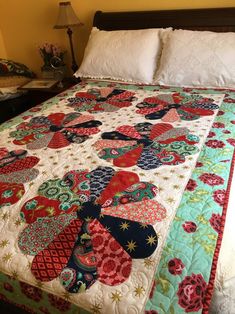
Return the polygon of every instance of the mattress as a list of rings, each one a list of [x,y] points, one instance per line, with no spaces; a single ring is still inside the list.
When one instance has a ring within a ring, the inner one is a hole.
[[[230,187],[233,165],[235,121],[234,112],[235,93],[231,90],[195,89],[137,85],[99,81],[84,81],[62,94],[0,126],[0,177],[1,203],[0,240],[1,299],[13,302],[27,310],[37,313],[75,313],[79,310],[94,313],[179,313],[208,311],[213,290],[214,279]],[[216,288],[220,279],[220,266],[230,259],[226,239],[230,228],[226,226],[223,248],[217,268]],[[226,283],[231,279],[227,272]],[[229,209],[235,203],[231,200]]]

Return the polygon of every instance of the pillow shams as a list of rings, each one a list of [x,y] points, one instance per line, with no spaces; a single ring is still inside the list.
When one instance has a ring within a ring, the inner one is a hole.
[[[153,77],[156,69],[156,65],[161,53],[161,36],[164,32],[168,32],[172,29],[154,29],[132,30],[110,31],[101,31],[96,28],[93,28],[86,48],[83,61],[79,69],[75,74],[76,77],[105,78],[135,82],[152,83]]]
[[[234,87],[235,83],[235,33],[218,33],[206,31],[175,30],[169,34],[167,41],[164,45],[160,65],[155,78],[154,82],[158,84],[177,86],[183,86]]]

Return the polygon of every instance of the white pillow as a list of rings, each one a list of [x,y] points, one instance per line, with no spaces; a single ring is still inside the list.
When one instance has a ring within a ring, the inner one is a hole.
[[[104,78],[127,81],[146,83],[152,83],[158,59],[159,59],[162,48],[161,39],[161,35],[166,32],[170,32],[172,28],[164,29],[154,29],[132,30],[108,31],[104,31],[93,28],[85,51],[84,58],[80,67],[74,75],[77,77]]]
[[[156,74],[155,83],[159,84],[175,86],[195,86],[216,87],[220,86],[225,87],[235,87],[235,33],[230,32],[226,33],[218,33],[206,31],[175,30],[169,34],[163,48],[162,55],[159,68]]]

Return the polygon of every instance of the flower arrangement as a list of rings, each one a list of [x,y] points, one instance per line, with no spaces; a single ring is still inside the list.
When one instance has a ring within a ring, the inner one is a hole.
[[[51,65],[51,61],[52,57],[58,57],[61,61],[61,65],[64,65],[64,61],[63,60],[65,54],[65,50],[64,52],[59,45],[55,44],[46,43],[40,46],[39,47],[39,52],[44,62],[44,67],[50,67]]]

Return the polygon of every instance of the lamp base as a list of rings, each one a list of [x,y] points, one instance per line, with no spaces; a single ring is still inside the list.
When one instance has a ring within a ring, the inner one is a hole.
[[[71,67],[74,74],[78,69],[78,66],[76,62],[74,52],[72,38],[72,29],[69,27],[68,26],[67,32],[69,39],[71,51],[72,61],[72,65]]]
[[[71,67],[74,74],[78,69],[78,65],[76,63],[72,63],[72,66]]]

